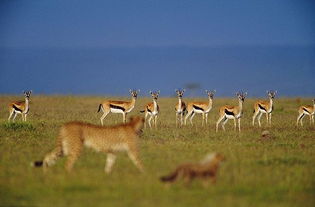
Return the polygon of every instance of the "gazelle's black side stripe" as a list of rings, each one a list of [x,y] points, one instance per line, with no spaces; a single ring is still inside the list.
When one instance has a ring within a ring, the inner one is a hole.
[[[228,111],[230,110],[225,109],[225,113],[226,115],[230,115],[234,116],[234,115],[233,111]]]
[[[310,113],[307,109],[303,107],[303,110],[308,113],[310,114]]]
[[[110,108],[118,109],[124,111],[125,111],[125,107],[124,109],[123,107],[111,104],[110,103]]]
[[[148,108],[150,107],[147,107],[147,111],[151,113],[153,112]]]
[[[193,105],[193,107],[194,109],[204,111],[204,109],[195,105]]]
[[[262,105],[258,104],[259,108],[262,110],[267,111]]]
[[[18,111],[22,113],[22,110],[18,108],[18,107],[13,104],[13,107],[15,111]]]

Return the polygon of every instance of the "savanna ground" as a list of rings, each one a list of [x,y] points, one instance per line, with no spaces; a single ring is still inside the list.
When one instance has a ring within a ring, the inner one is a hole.
[[[214,107],[209,116],[209,121],[207,127],[201,127],[201,115],[196,115],[194,119],[195,125],[176,129],[174,108],[177,98],[162,98],[158,100],[161,110],[158,122],[158,129],[145,130],[141,136],[141,157],[146,170],[146,174],[140,174],[125,153],[121,154],[118,158],[110,175],[104,174],[105,155],[88,149],[84,150],[81,157],[76,163],[72,174],[67,174],[63,168],[66,159],[62,159],[45,174],[42,170],[30,167],[30,162],[41,158],[54,147],[56,135],[60,126],[67,121],[78,120],[99,124],[99,118],[101,114],[96,112],[99,104],[105,97],[42,96],[32,96],[30,111],[27,124],[23,124],[19,121],[14,124],[7,124],[8,111],[7,106],[10,101],[22,99],[21,97],[1,95],[0,100],[0,206],[181,206],[304,206],[315,206],[315,126],[310,126],[307,116],[304,120],[304,128],[295,128],[295,122],[297,115],[297,107],[301,104],[311,104],[311,99],[285,98],[275,99],[272,128],[265,128],[265,116],[261,117],[264,128],[252,127],[251,122],[254,98],[245,100],[241,134],[233,130],[233,121],[229,121],[226,126],[228,131],[215,133],[215,122],[218,117],[218,106],[225,104],[237,104],[237,99],[214,99]],[[159,182],[159,177],[168,173],[179,163],[199,160],[206,154],[213,151],[223,153],[227,159],[220,169],[217,183],[206,188],[198,181],[193,182],[190,186],[185,186],[181,181],[168,187]],[[122,122],[122,116],[118,114],[110,114],[105,120],[106,126]],[[139,97],[135,108],[128,116],[137,114],[150,99]],[[260,140],[262,131],[268,129],[271,134],[271,139],[265,140]],[[125,97],[117,99],[129,100]],[[16,120],[22,120],[19,115]],[[207,100],[195,98],[194,100]],[[185,99],[186,102],[192,99]]]

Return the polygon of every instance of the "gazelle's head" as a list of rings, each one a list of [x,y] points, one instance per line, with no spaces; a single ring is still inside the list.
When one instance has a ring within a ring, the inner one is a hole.
[[[247,92],[245,92],[245,93],[241,91],[242,92],[237,92],[236,95],[240,101],[244,102],[245,99],[247,95]]]
[[[137,98],[138,93],[140,93],[140,89],[136,90],[135,89],[131,90],[131,88],[129,91],[131,95],[133,98]]]
[[[178,98],[182,98],[184,94],[185,90],[185,89],[180,90],[182,89],[176,89],[175,91],[177,94]]]
[[[154,92],[150,91],[150,93],[153,99],[156,100],[157,100],[160,93],[160,91],[152,91]]]
[[[216,91],[216,90],[211,91],[205,90],[205,91],[207,94],[209,98],[213,99],[214,95]]]
[[[32,91],[32,90],[28,91],[25,91],[23,92],[26,99],[29,99],[31,95]]]
[[[274,99],[276,95],[277,91],[269,90],[271,91],[267,91],[267,95],[268,93],[269,98]]]

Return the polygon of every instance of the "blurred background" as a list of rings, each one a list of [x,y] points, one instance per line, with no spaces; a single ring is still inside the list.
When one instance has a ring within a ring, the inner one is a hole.
[[[161,96],[175,96],[175,88],[187,88],[186,96],[205,96],[204,89],[217,89],[217,96],[233,96],[237,90],[247,91],[251,97],[266,96],[265,91],[271,89],[278,90],[279,96],[315,96],[315,1],[299,0],[267,0],[263,1],[243,0],[234,1],[174,0],[135,0],[131,1],[115,0],[97,0],[93,1],[75,0],[43,0],[39,1],[15,0],[1,0],[0,8],[0,94],[20,94],[24,90],[32,89],[35,94],[108,95],[129,96],[129,88],[141,89],[141,96],[148,95],[148,90],[161,90]]]

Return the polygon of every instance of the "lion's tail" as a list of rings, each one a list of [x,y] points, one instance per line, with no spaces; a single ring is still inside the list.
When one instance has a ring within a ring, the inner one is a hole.
[[[169,175],[164,176],[160,177],[160,181],[165,182],[174,182],[176,180],[179,173],[177,172],[179,172],[179,168],[177,169]]]
[[[31,162],[31,166],[34,167],[41,167],[46,166],[46,167],[54,165],[57,159],[63,156],[62,146],[58,144],[55,149],[50,152],[51,153],[46,154],[43,160],[39,160],[37,161]]]

